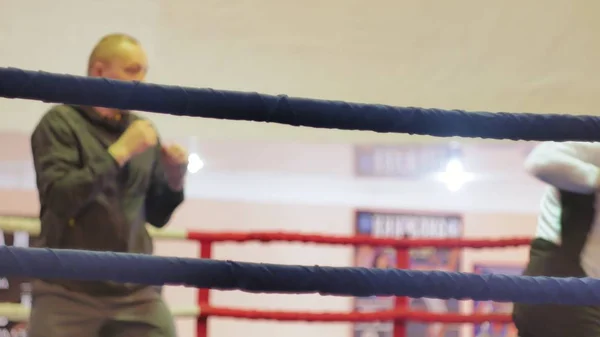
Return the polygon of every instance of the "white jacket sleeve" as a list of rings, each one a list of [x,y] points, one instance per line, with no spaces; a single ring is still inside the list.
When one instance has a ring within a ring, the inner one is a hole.
[[[598,177],[600,174],[600,143],[568,142],[545,142],[535,147],[528,157],[525,163],[525,169],[532,175],[538,179],[559,189],[577,193],[582,193],[587,194],[595,192],[598,187]]]

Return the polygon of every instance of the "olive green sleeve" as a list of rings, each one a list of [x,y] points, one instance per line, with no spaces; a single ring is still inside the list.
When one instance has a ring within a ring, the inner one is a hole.
[[[96,154],[93,158],[89,158],[83,163],[79,152],[80,144],[65,117],[66,112],[55,106],[43,116],[31,136],[31,146],[41,206],[43,210],[48,210],[60,218],[68,219],[76,215],[78,211],[98,195],[107,181],[114,180],[119,170],[117,163],[107,151]]]
[[[160,160],[160,143],[156,148],[157,154],[156,156],[157,160],[153,168],[152,178],[149,189],[146,195],[146,218],[147,222],[156,227],[160,228],[165,226],[169,221],[174,211],[184,200],[185,196],[183,190],[175,191],[170,188],[167,181],[165,169]],[[185,171],[185,166],[181,168]]]

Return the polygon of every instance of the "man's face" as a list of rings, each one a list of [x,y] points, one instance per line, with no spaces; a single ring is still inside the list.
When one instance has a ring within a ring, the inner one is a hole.
[[[125,42],[118,46],[114,57],[109,62],[99,62],[94,67],[91,74],[93,76],[128,81],[144,81],[146,76],[148,67],[146,54],[145,53],[141,46]]]

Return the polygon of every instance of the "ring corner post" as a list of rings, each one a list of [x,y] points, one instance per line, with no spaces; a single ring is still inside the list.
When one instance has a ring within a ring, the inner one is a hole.
[[[208,337],[208,316],[204,315],[201,309],[199,317],[197,317],[196,328],[197,333],[196,334],[197,337]],[[198,291],[198,295],[197,300],[199,308],[202,308],[209,305],[209,301],[210,289],[200,288]],[[206,259],[210,259],[212,256],[212,242],[208,241],[200,241],[200,258]]]
[[[409,248],[405,247],[398,247],[396,250],[396,258],[397,260],[396,267],[400,269],[410,269],[410,259]],[[406,319],[395,319],[393,323],[393,337],[406,337]],[[409,303],[408,297],[396,297],[394,309],[397,311],[408,311]]]

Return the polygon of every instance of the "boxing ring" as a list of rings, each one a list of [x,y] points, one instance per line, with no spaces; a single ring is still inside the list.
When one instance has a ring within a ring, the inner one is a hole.
[[[199,288],[197,307],[180,310],[173,309],[175,315],[197,317],[197,336],[207,337],[207,318],[215,316],[273,320],[339,322],[394,321],[394,337],[405,336],[405,321],[457,323],[511,322],[507,315],[479,315],[439,314],[409,311],[407,297],[420,298],[491,300],[500,302],[549,303],[588,305],[600,305],[600,280],[589,278],[558,278],[409,270],[408,249],[421,247],[468,248],[510,247],[529,244],[530,239],[475,240],[455,239],[432,240],[326,236],[288,233],[234,233],[151,231],[157,239],[196,240],[200,245],[199,259],[151,256],[119,253],[0,246],[0,275],[33,278],[63,278],[77,280],[102,280],[153,285],[182,285]],[[403,133],[448,137],[453,136],[516,140],[595,141],[600,138],[600,117],[584,116],[496,113],[397,107],[275,96],[208,89],[197,89],[38,72],[9,68],[0,68],[0,97],[39,100],[47,102],[89,105],[197,117],[268,122],[309,127]],[[396,249],[398,269],[375,269],[351,267],[298,266],[211,260],[212,244],[232,242],[269,242],[280,241],[335,245],[364,245],[392,247]],[[246,291],[255,293],[320,294],[326,296],[396,296],[395,309],[391,311],[366,313],[317,313],[253,311],[211,306],[209,289]],[[39,223],[6,217],[0,221],[0,229],[8,231],[27,231],[34,234],[39,230]],[[1,307],[0,315],[11,315],[11,309],[16,319],[26,319],[26,309]]]

